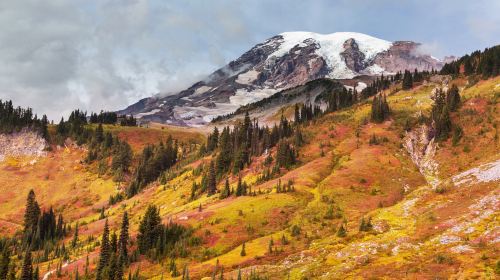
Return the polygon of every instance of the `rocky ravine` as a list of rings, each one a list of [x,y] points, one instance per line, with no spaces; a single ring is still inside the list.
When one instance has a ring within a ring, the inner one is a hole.
[[[419,169],[420,173],[425,177],[427,181],[432,187],[436,187],[439,183],[438,172],[438,163],[434,159],[437,147],[437,143],[432,135],[432,128],[425,124],[416,129],[406,133],[403,143],[404,146],[409,153],[412,160]]]

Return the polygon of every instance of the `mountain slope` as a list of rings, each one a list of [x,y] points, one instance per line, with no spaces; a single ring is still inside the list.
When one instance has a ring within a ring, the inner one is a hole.
[[[135,196],[113,204],[107,200],[121,191],[111,174],[97,175],[98,166],[84,164],[85,148],[71,145],[65,148],[56,148],[32,163],[32,158],[10,158],[0,163],[1,179],[5,182],[4,193],[0,198],[0,232],[7,237],[22,229],[24,201],[29,190],[33,187],[42,208],[46,209],[52,205],[57,212],[64,211],[64,218],[72,225],[79,224],[79,247],[68,247],[68,265],[63,266],[61,279],[71,279],[78,268],[82,276],[88,255],[92,278],[99,260],[99,244],[105,221],[99,214],[102,206],[112,231],[118,231],[124,210],[130,215],[131,255],[135,247],[140,222],[149,204],[158,205],[163,223],[170,221],[192,227],[199,244],[190,248],[186,257],[177,255],[174,260],[178,268],[189,267],[190,279],[205,279],[215,271],[224,273],[224,279],[236,279],[240,268],[244,280],[254,271],[271,279],[365,279],[369,278],[412,279],[458,278],[495,279],[498,262],[500,195],[498,190],[500,159],[497,128],[500,121],[500,77],[473,83],[462,77],[433,76],[409,90],[400,90],[399,84],[385,90],[391,109],[391,117],[383,123],[370,123],[370,102],[363,101],[350,107],[326,114],[300,126],[306,142],[298,150],[299,162],[289,169],[284,169],[267,181],[258,181],[266,167],[267,155],[257,156],[238,174],[227,174],[230,186],[236,190],[240,176],[257,194],[223,198],[202,194],[191,198],[193,182],[203,182],[203,173],[216,155],[198,156],[174,169],[166,171],[169,179],[155,181]],[[419,115],[429,116],[433,102],[431,96],[435,89],[453,83],[460,88],[461,106],[452,115],[453,124],[463,129],[462,138],[455,142],[451,139],[431,145],[424,143],[429,131],[418,123]],[[110,126],[104,128],[131,143],[134,151],[172,135],[179,140],[186,129],[122,127]],[[126,268],[126,274],[138,272],[140,279],[170,279],[169,257],[159,261],[141,255]],[[35,261],[42,275],[64,261],[51,254],[49,258]],[[293,182],[294,192],[278,192],[277,185]],[[184,135],[185,142],[201,143],[199,134]],[[371,221],[372,227],[367,231],[359,230],[362,219]],[[417,156],[422,153],[421,147],[432,164],[422,163]],[[268,150],[273,162],[278,158],[277,148]],[[74,230],[58,243],[70,244]],[[222,178],[216,186],[219,191],[223,190],[225,182]],[[345,236],[338,234],[341,225],[346,229]],[[241,254],[243,243],[247,254]],[[21,259],[14,262],[20,267]]]
[[[442,68],[442,62],[429,55],[424,55],[419,52],[419,44],[408,41],[390,42],[363,34],[351,32],[339,32],[325,35],[309,32],[285,32],[258,44],[238,58],[210,75],[206,80],[198,82],[189,88],[176,94],[164,97],[159,96],[143,99],[118,113],[133,114],[142,120],[194,126],[204,125],[216,116],[232,113],[240,106],[266,98],[280,90],[294,87],[319,78],[341,79],[351,84],[365,86],[364,82],[358,83],[358,76],[365,75],[370,76],[393,73],[407,69],[429,70]]]

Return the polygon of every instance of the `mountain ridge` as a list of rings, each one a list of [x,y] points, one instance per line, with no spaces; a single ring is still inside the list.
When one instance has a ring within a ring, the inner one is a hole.
[[[151,121],[184,126],[203,126],[218,116],[232,113],[240,106],[266,98],[281,90],[304,84],[309,81],[320,78],[349,80],[357,86],[358,76],[374,76],[391,74],[408,69],[423,71],[438,70],[443,66],[443,62],[429,55],[422,55],[418,49],[420,44],[409,41],[399,41],[391,42],[360,33],[352,32],[338,32],[326,34],[298,32],[285,32],[272,37],[256,45],[236,59],[209,75],[206,80],[195,83],[187,89],[166,97],[156,96],[144,99],[118,112],[122,114],[132,114],[144,121]],[[360,81],[359,87],[367,86],[365,82]]]

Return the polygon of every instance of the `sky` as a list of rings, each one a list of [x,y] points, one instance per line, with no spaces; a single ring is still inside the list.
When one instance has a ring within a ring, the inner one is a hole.
[[[113,110],[121,109],[141,99],[158,93],[167,94],[182,90],[238,57],[256,44],[277,34],[288,31],[308,31],[326,34],[341,31],[359,32],[390,41],[409,40],[422,43],[426,51],[441,58],[447,55],[461,55],[500,43],[500,1],[496,0],[316,0],[197,0],[21,0],[0,0],[0,99],[13,101],[15,105],[32,107],[39,115],[46,114],[52,119],[57,120],[77,108],[88,111]]]

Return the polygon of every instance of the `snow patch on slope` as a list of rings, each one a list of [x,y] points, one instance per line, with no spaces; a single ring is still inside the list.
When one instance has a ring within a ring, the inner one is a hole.
[[[249,91],[245,89],[239,89],[237,90],[235,95],[230,97],[230,104],[235,105],[236,109],[241,106],[246,105],[250,103],[256,102],[272,95],[278,91],[278,89],[264,88],[260,89],[257,89]]]
[[[360,92],[367,87],[367,84],[363,82],[358,82],[356,86],[355,87],[351,86],[344,85],[345,88],[349,90],[349,89],[353,90],[356,89],[356,91]]]
[[[281,57],[289,52],[293,47],[297,46],[302,47],[306,46],[305,40],[312,40],[319,46],[315,53],[324,58],[328,66],[331,70],[329,74],[329,78],[351,78],[357,74],[349,69],[343,60],[340,54],[344,51],[343,43],[347,40],[353,38],[358,45],[360,51],[364,53],[365,57],[365,61],[369,61],[375,57],[378,53],[388,50],[392,44],[391,42],[376,38],[365,34],[353,32],[338,32],[330,34],[321,34],[310,32],[287,32],[279,34],[284,38],[279,41],[280,44],[277,50],[267,57],[274,60],[277,57]],[[369,71],[375,71],[379,72],[384,70],[380,66],[376,67],[371,66]],[[269,44],[276,44],[274,42]]]
[[[198,88],[197,88],[194,93],[194,95],[200,95],[212,89],[212,87],[206,86],[202,86]]]
[[[370,74],[380,75],[385,73],[388,74],[392,74],[386,72],[385,69],[380,66],[376,64],[374,64],[366,68],[363,72]]]
[[[246,72],[239,75],[238,76],[236,80],[237,83],[245,85],[249,85],[250,84],[257,79],[260,72],[259,72],[255,70],[250,70]]]
[[[137,118],[139,118],[144,116],[151,115],[155,114],[161,111],[160,109],[154,109],[150,111],[149,112],[139,113],[134,116]]]
[[[249,91],[245,89],[238,89],[235,95],[230,97],[229,103],[214,103],[215,107],[203,107],[175,106],[173,110],[175,118],[182,119],[187,124],[195,127],[202,126],[214,119],[215,117],[232,113],[237,110],[241,106],[269,97],[281,89],[260,88]]]

